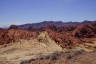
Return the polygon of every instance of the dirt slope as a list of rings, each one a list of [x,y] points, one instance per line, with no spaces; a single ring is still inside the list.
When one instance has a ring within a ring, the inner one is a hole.
[[[82,54],[72,58],[68,63],[69,64],[96,64],[96,52],[92,52],[90,53]]]
[[[3,64],[7,64],[8,61],[10,63],[8,64],[12,63],[16,64],[17,63],[18,64],[22,62],[23,61],[30,60],[30,59],[39,57],[41,55],[47,55],[56,51],[62,51],[62,48],[57,45],[53,40],[49,38],[48,34],[46,32],[42,32],[38,37],[37,39],[25,40],[21,40],[17,42],[11,43],[6,47],[0,49],[0,63],[6,62]]]

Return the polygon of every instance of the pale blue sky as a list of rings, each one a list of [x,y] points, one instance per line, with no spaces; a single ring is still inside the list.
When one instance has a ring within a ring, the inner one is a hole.
[[[63,21],[75,21],[90,20],[96,20],[96,0],[0,0],[0,26],[4,26],[10,24],[18,24],[33,23],[40,22],[46,20]]]

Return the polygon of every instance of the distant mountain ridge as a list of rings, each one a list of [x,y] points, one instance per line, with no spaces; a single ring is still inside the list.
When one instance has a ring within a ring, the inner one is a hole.
[[[20,28],[27,28],[31,27],[36,28],[48,26],[50,24],[54,24],[58,26],[64,26],[69,25],[73,25],[86,24],[94,23],[95,22],[96,24],[96,21],[89,21],[77,22],[68,22],[56,21],[44,21],[42,22],[36,23],[32,23],[20,25],[17,26]]]

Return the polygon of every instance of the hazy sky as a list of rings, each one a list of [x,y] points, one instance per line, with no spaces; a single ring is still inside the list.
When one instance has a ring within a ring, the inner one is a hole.
[[[4,25],[13,24],[18,24],[31,23],[38,22],[46,20],[54,20],[59,21],[57,20],[68,21],[75,21],[90,20],[96,20],[96,0],[0,0],[0,26]]]

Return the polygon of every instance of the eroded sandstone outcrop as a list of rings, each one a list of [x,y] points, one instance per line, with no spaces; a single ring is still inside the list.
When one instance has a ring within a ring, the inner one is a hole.
[[[18,29],[4,29],[6,30],[1,30],[0,33],[0,45],[4,44],[8,44],[8,43],[16,41],[16,40],[25,39],[35,38],[37,35],[37,33],[35,32],[30,32],[26,30]]]

